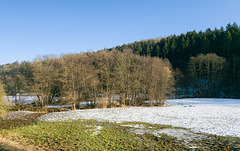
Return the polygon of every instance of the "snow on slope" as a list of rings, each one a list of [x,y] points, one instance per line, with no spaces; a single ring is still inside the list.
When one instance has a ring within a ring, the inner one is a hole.
[[[130,107],[124,108],[102,109],[77,110],[73,111],[51,113],[40,117],[40,120],[53,122],[56,121],[65,121],[81,119],[94,119],[104,121],[116,122],[129,121],[136,121],[157,124],[162,124],[171,125],[175,127],[182,127],[191,129],[194,132],[201,132],[225,136],[235,136],[240,137],[240,100],[226,99],[176,99],[167,101],[167,103],[172,104],[178,104],[166,107]]]

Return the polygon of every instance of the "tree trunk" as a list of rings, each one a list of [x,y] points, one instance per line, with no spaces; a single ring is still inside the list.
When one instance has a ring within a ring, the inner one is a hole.
[[[21,98],[21,93],[19,93],[19,100],[18,111],[20,111]]]
[[[72,109],[75,110],[76,110],[76,104],[74,99],[73,104],[73,105]]]

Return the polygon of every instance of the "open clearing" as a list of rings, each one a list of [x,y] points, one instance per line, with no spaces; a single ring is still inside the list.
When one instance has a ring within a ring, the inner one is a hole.
[[[239,129],[240,117],[238,116],[240,112],[239,100],[227,99],[174,99],[166,102],[171,105],[163,107],[134,107],[103,109],[93,109],[58,112],[46,114],[42,113],[26,112],[9,112],[2,120],[3,124],[0,127],[0,137],[3,141],[0,143],[0,147],[11,150],[19,150],[23,149],[28,150],[40,149],[47,150],[134,150],[227,150],[240,150],[240,133]],[[215,135],[207,135],[209,134],[217,134]]]
[[[130,122],[143,122],[153,124],[157,124],[170,125],[174,127],[180,127],[187,128],[194,132],[199,133],[203,133],[214,134],[222,136],[233,136],[240,137],[240,100],[232,99],[176,99],[167,101],[167,103],[172,104],[179,104],[163,107],[129,107],[123,108],[101,109],[77,110],[74,111],[58,112],[47,114],[40,117],[39,120],[44,121],[54,122],[59,121],[68,121],[82,119],[93,119],[101,121],[107,121],[120,123],[125,121]]]

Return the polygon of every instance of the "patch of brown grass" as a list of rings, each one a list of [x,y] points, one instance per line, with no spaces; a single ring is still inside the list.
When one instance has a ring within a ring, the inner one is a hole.
[[[15,151],[30,151],[41,150],[41,149],[31,145],[21,144],[16,141],[9,138],[8,138],[2,130],[11,129],[28,125],[32,125],[36,123],[37,121],[37,117],[38,117],[44,114],[44,113],[23,112],[22,112],[9,112],[3,117],[1,118],[0,116],[0,150]]]
[[[0,116],[0,133],[2,129],[9,129],[17,127],[19,127],[27,125],[35,124],[37,121],[37,117],[41,116],[42,115],[46,113],[41,113],[25,112],[11,112],[7,113],[2,119]]]
[[[36,147],[37,146],[28,145],[20,144],[17,142],[13,140],[3,137],[0,134],[0,150],[5,149],[3,150],[14,151],[41,151],[41,149]]]

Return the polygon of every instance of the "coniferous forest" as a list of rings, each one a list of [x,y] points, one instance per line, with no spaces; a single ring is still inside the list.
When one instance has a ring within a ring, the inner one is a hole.
[[[39,57],[32,62],[15,62],[11,64],[0,65],[0,70],[1,80],[7,95],[15,97],[15,103],[20,109],[21,99],[25,94],[37,96],[37,106],[44,107],[57,101],[61,102],[61,104],[71,104],[74,109],[79,107],[79,102],[88,101],[90,106],[107,107],[130,105],[136,106],[141,105],[142,101],[149,100],[149,105],[155,105],[162,104],[167,97],[217,97],[240,98],[240,28],[235,22],[233,25],[229,24],[224,28],[202,31],[198,32],[194,31],[179,35],[172,35],[168,37],[140,41],[95,52],[91,52],[65,55],[60,57],[50,56]]]
[[[233,24],[228,24],[226,28],[214,29],[215,30],[208,29],[205,31],[196,32],[196,31],[187,32],[186,34],[174,35],[164,38],[160,38],[136,42],[115,47],[114,49],[121,51],[125,49],[131,49],[136,54],[153,57],[156,56],[160,58],[167,58],[172,65],[175,72],[175,78],[177,82],[176,86],[178,89],[177,93],[182,93],[189,96],[196,97],[223,97],[240,98],[240,30],[238,25],[235,23]],[[207,92],[209,91],[218,91],[216,92]]]

